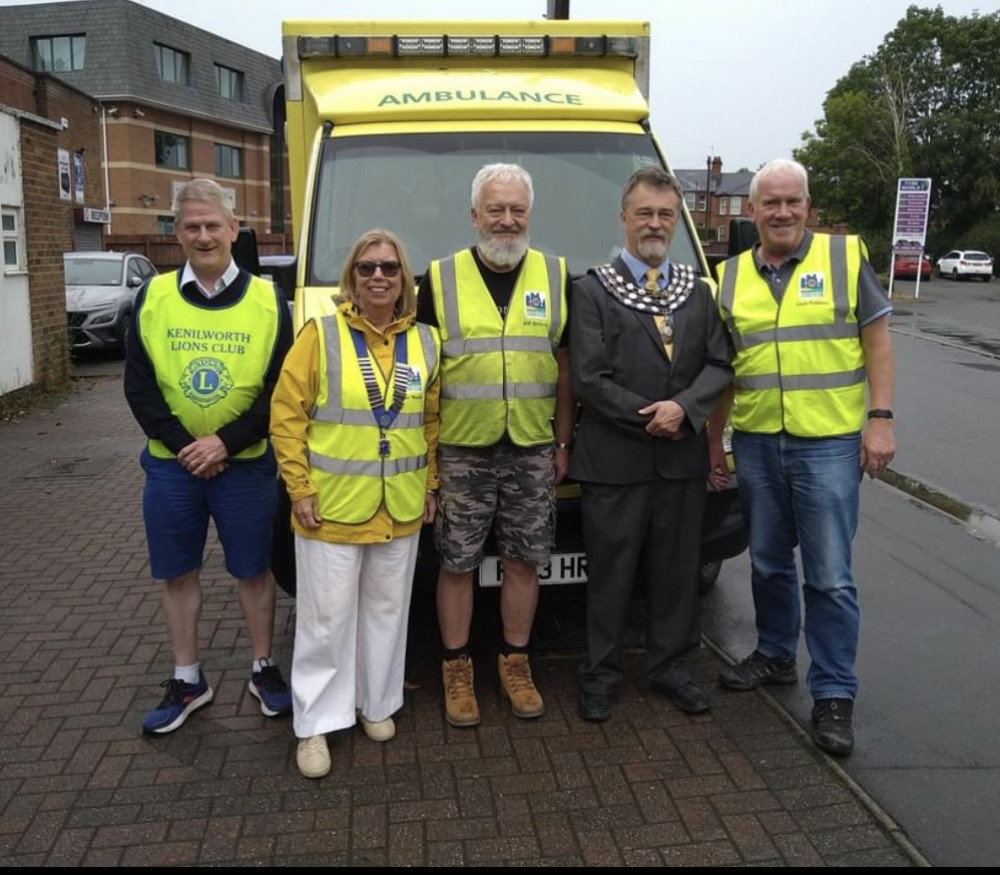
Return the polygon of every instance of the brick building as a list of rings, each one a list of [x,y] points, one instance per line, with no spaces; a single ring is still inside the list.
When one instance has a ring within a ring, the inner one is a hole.
[[[187,180],[199,176],[214,177],[231,195],[238,218],[261,235],[285,226],[281,147],[273,148],[271,119],[274,94],[282,79],[279,61],[128,0],[80,0],[76,2],[0,7],[0,53],[28,68],[51,73],[97,99],[100,137],[107,159],[100,176],[99,204],[111,213],[106,232],[114,236],[172,234],[171,210],[174,191]]]
[[[0,395],[34,384],[54,388],[66,381],[69,367],[62,253],[79,248],[99,248],[104,221],[99,103],[80,90],[48,74],[36,72],[0,56],[0,215],[2,219],[3,265],[0,274]]]
[[[728,249],[730,221],[735,219],[748,217],[749,187],[753,171],[742,170],[732,173],[723,173],[721,157],[715,156],[706,162],[706,167],[698,169],[675,169],[675,174],[685,193],[685,202],[707,253],[725,253]]]

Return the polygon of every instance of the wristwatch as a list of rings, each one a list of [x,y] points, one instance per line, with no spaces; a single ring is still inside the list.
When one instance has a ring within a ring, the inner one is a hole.
[[[881,419],[894,420],[894,415],[892,409],[880,408],[872,408],[867,413],[867,419]]]

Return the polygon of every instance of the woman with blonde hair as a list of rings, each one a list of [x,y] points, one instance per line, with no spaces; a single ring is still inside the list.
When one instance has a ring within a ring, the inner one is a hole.
[[[408,612],[420,528],[436,514],[438,409],[440,341],[436,329],[415,322],[416,298],[414,279],[401,241],[389,231],[375,228],[359,237],[342,268],[340,304],[334,314],[307,322],[287,356],[271,402],[272,441],[291,501],[297,568],[296,627],[291,679],[298,766],[304,777],[320,778],[331,770],[326,734],[355,725],[358,716],[368,738],[384,743],[396,734],[392,714],[402,706]]]

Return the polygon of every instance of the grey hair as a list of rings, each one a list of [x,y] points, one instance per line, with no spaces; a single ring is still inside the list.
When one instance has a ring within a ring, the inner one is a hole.
[[[473,210],[477,210],[480,204],[483,190],[488,183],[495,182],[503,183],[520,182],[525,186],[528,197],[528,209],[532,209],[534,197],[533,184],[530,174],[520,165],[509,163],[494,163],[483,166],[476,174],[472,182],[471,191],[471,206]]]
[[[634,189],[641,185],[658,191],[671,190],[675,193],[680,203],[684,202],[684,193],[677,179],[658,165],[646,165],[633,172],[623,186],[621,201],[622,212],[626,210],[629,197]]]
[[[176,196],[173,210],[175,221],[180,221],[182,205],[187,201],[207,203],[218,207],[224,218],[229,223],[235,216],[230,200],[220,185],[212,179],[198,178],[189,181],[181,187]]]
[[[805,197],[809,199],[808,173],[805,167],[800,163],[792,159],[778,158],[765,163],[756,173],[752,179],[749,188],[749,199],[751,203],[757,203],[757,193],[760,180],[776,173],[789,172],[795,175],[801,182]]]

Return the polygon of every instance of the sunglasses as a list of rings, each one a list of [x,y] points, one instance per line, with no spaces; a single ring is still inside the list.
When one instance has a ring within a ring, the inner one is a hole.
[[[370,278],[375,275],[376,270],[381,270],[382,275],[386,278],[393,278],[399,274],[401,267],[400,261],[388,261],[378,262],[365,260],[355,262],[354,267],[362,278]]]

